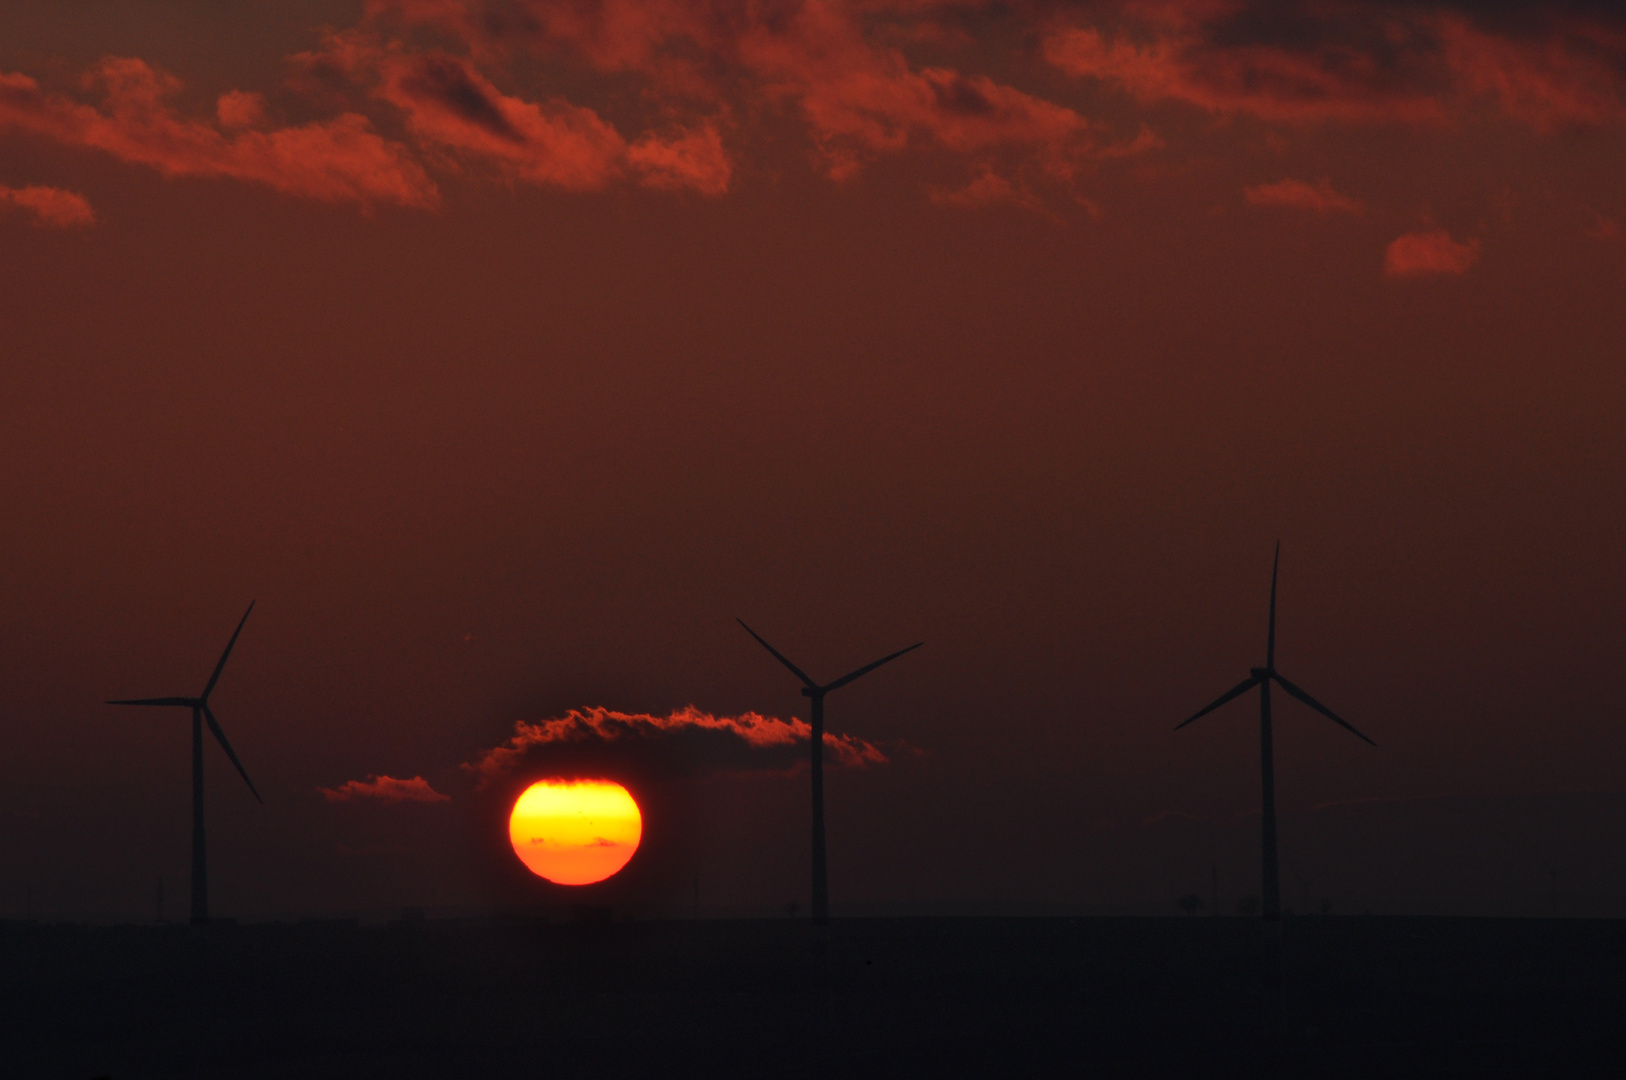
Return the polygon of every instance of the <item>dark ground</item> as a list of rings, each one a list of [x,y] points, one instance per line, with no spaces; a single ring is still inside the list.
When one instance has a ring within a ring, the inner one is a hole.
[[[368,929],[344,922],[187,928],[0,925],[0,1068],[5,1077],[298,1077],[302,1078],[780,1076],[1158,1076],[1267,1075],[1319,1077],[1621,1075],[1626,1019],[1626,924],[1614,921],[1312,917],[1287,920],[1281,993],[1261,988],[1261,928],[1255,920],[1197,919],[838,919],[823,964],[806,921],[550,923],[525,919],[405,923]]]

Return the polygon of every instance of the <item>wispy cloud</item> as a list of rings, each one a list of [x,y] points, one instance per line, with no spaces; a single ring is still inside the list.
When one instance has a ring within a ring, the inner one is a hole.
[[[1336,191],[1328,180],[1324,179],[1313,185],[1304,181],[1289,178],[1277,182],[1244,188],[1244,197],[1250,205],[1282,207],[1306,210],[1317,213],[1358,213],[1364,208],[1360,201]]]
[[[427,154],[446,158],[501,180],[582,192],[598,190],[625,176],[655,188],[690,188],[710,196],[727,192],[732,168],[715,126],[699,118],[690,124],[668,123],[630,142],[594,109],[557,97],[533,102],[503,91],[474,58],[439,50],[413,51],[402,43],[364,30],[327,34],[319,48],[293,57],[296,68],[330,84],[340,83],[398,110],[414,143]]]
[[[461,766],[482,786],[513,775],[526,765],[571,757],[573,751],[614,748],[616,755],[663,750],[693,763],[690,767],[771,766],[790,759],[783,753],[752,761],[752,757],[766,751],[786,751],[808,742],[812,734],[807,721],[784,720],[753,713],[720,717],[689,706],[664,715],[625,713],[598,707],[574,709],[562,716],[535,722],[517,721],[513,736]],[[825,733],[826,750],[842,765],[859,768],[888,763],[889,758],[877,745],[855,736]]]
[[[1193,0],[1139,0],[1077,7],[1054,5],[1042,55],[1062,72],[1112,87],[1143,103],[1179,102],[1221,116],[1245,115],[1276,124],[1446,124],[1483,106],[1540,131],[1566,125],[1616,124],[1626,120],[1626,40],[1618,21],[1595,15],[1586,19],[1558,8],[1523,19],[1516,30],[1475,20],[1468,5],[1355,2],[1334,4]]]
[[[89,226],[95,223],[95,213],[89,201],[79,194],[52,187],[32,185],[20,188],[0,186],[0,209],[11,207],[25,212],[32,216],[36,225],[51,228],[68,228]]]
[[[1606,242],[1620,241],[1622,234],[1621,224],[1616,218],[1594,212],[1592,214],[1592,224],[1583,232],[1587,237],[1594,240]]]
[[[68,145],[105,152],[127,162],[148,166],[169,177],[225,177],[264,185],[287,194],[326,201],[430,207],[438,202],[438,189],[405,147],[378,135],[366,117],[352,112],[307,124],[263,130],[242,126],[260,120],[243,94],[229,94],[219,103],[216,118],[183,117],[167,103],[181,88],[180,80],[137,59],[105,58],[85,76],[84,86],[101,100],[94,106],[45,89],[24,74],[0,73],[0,131],[23,131]]]
[[[1384,275],[1395,278],[1404,278],[1435,275],[1462,275],[1478,261],[1481,241],[1474,237],[1466,243],[1457,242],[1444,228],[1431,231],[1407,234],[1393,240],[1385,250]]]
[[[388,803],[411,802],[433,803],[450,801],[450,797],[434,790],[420,775],[405,780],[384,775],[370,775],[364,780],[351,780],[335,788],[320,788],[316,789],[330,802],[346,802],[360,800],[375,800]]]
[[[1147,126],[1174,104],[1224,119],[1247,117],[1284,131],[1310,126],[1399,124],[1447,129],[1475,116],[1495,116],[1535,131],[1626,124],[1626,20],[1600,6],[1538,8],[1513,20],[1465,3],[1275,0],[766,0],[369,0],[355,25],[313,33],[315,46],[289,57],[290,76],[274,93],[238,89],[220,96],[211,115],[185,115],[173,105],[181,81],[137,58],[104,58],[72,90],[46,91],[27,74],[0,74],[0,132],[20,130],[175,175],[232,178],[312,200],[433,208],[441,197],[432,173],[586,193],[625,184],[718,197],[733,191],[790,132],[814,167],[839,184],[900,158],[930,163],[922,194],[954,206],[1089,200],[1080,188],[1107,162],[1167,144]],[[293,125],[275,119],[314,110],[333,114]]]

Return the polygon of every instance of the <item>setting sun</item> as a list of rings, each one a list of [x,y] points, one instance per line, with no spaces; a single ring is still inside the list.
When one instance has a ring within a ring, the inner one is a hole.
[[[516,800],[510,818],[510,840],[517,855],[534,874],[558,884],[581,885],[597,882],[612,876],[625,866],[639,846],[642,824],[639,807],[622,785],[606,780],[549,780],[534,783]]]

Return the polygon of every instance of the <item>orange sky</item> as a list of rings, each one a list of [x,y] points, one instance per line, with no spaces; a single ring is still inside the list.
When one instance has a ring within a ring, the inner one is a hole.
[[[1219,835],[1257,804],[1255,746],[1243,706],[1174,736],[1168,728],[1259,664],[1270,547],[1283,540],[1281,669],[1380,743],[1375,752],[1305,712],[1281,718],[1279,795],[1289,815],[1332,802],[1389,808],[1585,791],[1620,797],[1626,530],[1622,409],[1626,25],[1608,5],[863,3],[545,2],[287,3],[252,20],[214,3],[14,3],[0,24],[0,703],[0,915],[27,885],[66,911],[143,912],[157,875],[184,876],[188,763],[184,724],[105,711],[105,697],[195,692],[247,600],[260,601],[214,701],[267,806],[255,806],[210,759],[211,861],[222,911],[274,912],[488,901],[460,861],[477,798],[462,764],[570,709],[806,718],[794,685],[732,621],[740,615],[820,678],[923,639],[927,648],[829,699],[832,730],[921,752],[831,774],[831,875],[835,898],[1080,900],[1177,895],[1214,860],[1247,861]],[[649,865],[720,898],[778,904],[806,889],[804,780],[730,764],[661,779],[682,845],[646,812]],[[1594,815],[1520,832],[1439,815],[1441,851],[1475,850],[1504,876],[1437,901],[1465,905],[1546,888],[1543,852],[1594,867],[1624,838]],[[1432,886],[1415,851],[1336,887],[1403,907]],[[424,782],[398,801],[320,795],[383,777]],[[1284,860],[1326,858],[1343,840],[1284,829]],[[1176,819],[1218,831],[1177,843],[1158,830]]]

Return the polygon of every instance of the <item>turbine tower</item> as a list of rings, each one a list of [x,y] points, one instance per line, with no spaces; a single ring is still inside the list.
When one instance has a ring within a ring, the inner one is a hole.
[[[229,656],[254,604],[252,602],[230,639],[203,691],[198,697],[176,697],[109,701],[108,704],[123,705],[191,708],[192,712],[192,741],[193,813],[190,922],[196,926],[209,922],[207,886],[204,820],[204,803],[203,726],[205,722],[257,800],[263,802],[233,750],[210,708],[208,700],[220,677]]]
[[[1272,680],[1287,693],[1368,743],[1375,746],[1371,740],[1280,674],[1274,667],[1276,593],[1280,545],[1278,541],[1273,564],[1265,667],[1252,668],[1247,679],[1177,726],[1177,731],[1257,686],[1260,690],[1260,724],[1262,792],[1262,915],[1267,924],[1278,924],[1280,919],[1280,895],[1274,786],[1273,749],[1270,686]]]
[[[800,693],[811,700],[811,735],[810,739],[812,802],[812,920],[818,926],[828,925],[828,896],[823,786],[824,697],[829,692],[844,686],[887,663],[921,646],[922,641],[858,669],[827,684],[819,685],[741,620],[737,620],[746,631],[804,684]]]

